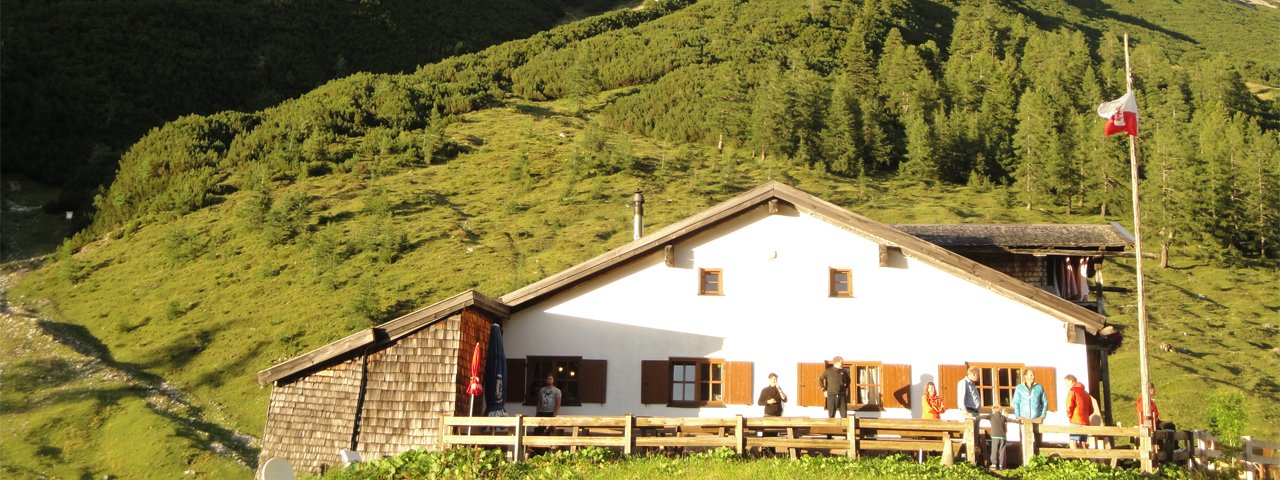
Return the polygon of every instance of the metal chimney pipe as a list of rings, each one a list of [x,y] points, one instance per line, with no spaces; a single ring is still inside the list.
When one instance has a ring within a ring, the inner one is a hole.
[[[643,230],[643,212],[644,197],[641,191],[636,191],[632,198],[633,214],[633,241],[641,238]]]

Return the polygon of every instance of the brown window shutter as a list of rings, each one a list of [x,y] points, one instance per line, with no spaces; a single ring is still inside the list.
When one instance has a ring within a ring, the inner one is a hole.
[[[665,360],[643,360],[642,364],[641,381],[641,403],[646,404],[669,404],[671,397],[671,373],[669,362]]]
[[[965,376],[967,372],[967,366],[963,365],[939,365],[938,370],[938,379],[936,384],[940,396],[942,397],[944,406],[949,409],[960,408],[957,404],[957,385]]]
[[[911,408],[911,388],[912,382],[910,365],[900,364],[883,364],[881,368],[883,387],[883,407],[888,408]]]
[[[605,403],[606,393],[607,360],[597,360],[583,359],[580,364],[579,391],[579,398],[582,403]]]
[[[797,383],[798,395],[797,404],[800,406],[825,406],[825,399],[821,391],[819,384],[819,378],[827,366],[823,363],[799,363],[797,373]]]
[[[750,405],[754,403],[752,398],[753,390],[753,362],[731,362],[725,361],[725,374],[728,386],[725,403],[730,404]]]
[[[526,377],[526,360],[521,358],[507,358],[507,381],[508,381],[506,402],[511,403],[521,403],[525,400],[527,391],[529,387]]]
[[[1057,404],[1056,387],[1058,380],[1056,376],[1056,371],[1054,367],[1025,367],[1034,372],[1036,381],[1042,385],[1047,399],[1047,411],[1057,411]]]

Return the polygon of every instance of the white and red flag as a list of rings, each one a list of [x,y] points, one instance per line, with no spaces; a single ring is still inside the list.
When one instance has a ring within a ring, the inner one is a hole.
[[[1101,104],[1098,108],[1097,112],[1099,116],[1108,120],[1105,126],[1104,133],[1106,137],[1116,133],[1124,132],[1131,136],[1138,136],[1138,110],[1135,97],[1132,91],[1128,91],[1125,95],[1115,100]]]

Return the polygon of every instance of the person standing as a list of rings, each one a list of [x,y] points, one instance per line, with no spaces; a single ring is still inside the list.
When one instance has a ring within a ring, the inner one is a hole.
[[[1003,470],[1005,462],[1007,409],[999,405],[993,406],[989,421],[990,423],[990,435],[991,443],[990,462],[991,468],[998,470]]]
[[[1173,423],[1160,421],[1160,417],[1158,409],[1156,405],[1155,397],[1156,391],[1154,384],[1149,384],[1150,408],[1154,426],[1156,430],[1176,430],[1176,426]],[[1139,395],[1136,402],[1138,422],[1140,426],[1147,426],[1148,424],[1143,416],[1141,395]]]
[[[829,418],[834,418],[838,411],[841,418],[847,418],[847,411],[849,395],[850,377],[848,372],[844,369],[842,356],[836,356],[832,361],[832,365],[825,370],[819,379],[819,385],[824,395],[826,408]]]
[[[1016,387],[1013,398],[1013,407],[1015,416],[1027,421],[1038,423],[1042,422],[1047,412],[1047,401],[1043,386],[1036,382],[1034,371],[1025,368],[1022,373],[1023,382]]]
[[[553,417],[558,416],[562,400],[562,393],[560,389],[555,386],[555,379],[554,375],[548,374],[545,378],[545,385],[538,390],[537,395],[537,406],[536,417]],[[542,428],[543,433],[549,432],[551,428]]]
[[[758,404],[765,407],[764,412],[765,416],[777,417],[782,415],[783,409],[783,403],[787,401],[786,395],[777,384],[778,380],[776,373],[768,374],[769,386],[765,387],[760,393]]]
[[[928,382],[925,387],[923,397],[922,418],[927,419],[940,419],[941,414],[945,412],[946,409],[943,403],[943,400],[937,391],[936,385],[932,382]]]
[[[1085,390],[1083,383],[1077,381],[1075,375],[1069,374],[1064,377],[1070,387],[1067,396],[1066,409],[1069,421],[1074,425],[1090,426],[1090,418],[1093,413],[1092,399]],[[1070,434],[1071,448],[1084,448],[1084,443],[1087,435]]]
[[[978,367],[970,366],[967,370],[966,375],[957,385],[957,405],[964,411],[967,416],[978,417],[982,403],[980,394],[977,387],[980,371]]]

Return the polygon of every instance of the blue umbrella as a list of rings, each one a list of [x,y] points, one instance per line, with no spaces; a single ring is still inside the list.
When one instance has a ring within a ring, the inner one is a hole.
[[[490,416],[506,416],[505,405],[507,394],[507,369],[500,325],[493,323],[491,327],[486,365],[488,366],[485,373],[485,388],[486,414]]]

